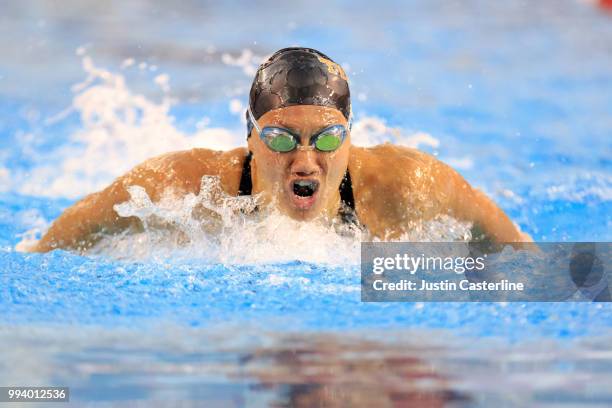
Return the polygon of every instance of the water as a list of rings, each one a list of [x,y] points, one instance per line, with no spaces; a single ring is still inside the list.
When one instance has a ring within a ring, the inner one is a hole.
[[[125,3],[23,2],[0,5],[0,52],[0,337],[0,385],[70,385],[73,404],[164,406],[181,399],[186,406],[238,406],[338,404],[351,396],[368,407],[419,401],[423,406],[611,405],[611,307],[607,304],[361,303],[359,288],[359,233],[338,234],[315,225],[299,225],[276,214],[250,222],[219,210],[223,235],[208,240],[186,216],[199,197],[151,205],[136,191],[122,210],[174,223],[177,228],[165,235],[152,226],[143,234],[108,238],[86,256],[61,251],[32,255],[15,250],[28,245],[68,206],[150,156],[194,146],[228,148],[243,144],[245,128],[242,117],[253,71],[262,58],[281,47],[297,44],[317,47],[344,65],[350,77],[356,121],[354,143],[366,146],[386,141],[419,147],[453,166],[472,184],[486,191],[527,232],[540,241],[611,241],[612,92],[612,16],[584,1],[501,2],[391,1],[382,5],[309,2],[295,6],[266,3],[259,5],[184,2],[171,8],[143,1]],[[420,227],[409,239],[437,239],[463,235],[468,227],[444,219]]]

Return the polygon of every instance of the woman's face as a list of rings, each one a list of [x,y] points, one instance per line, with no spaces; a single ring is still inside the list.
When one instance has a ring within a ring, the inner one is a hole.
[[[253,193],[261,193],[264,201],[277,206],[281,212],[297,220],[311,220],[321,216],[332,218],[337,214],[339,203],[339,187],[348,165],[350,146],[350,136],[347,128],[347,135],[342,144],[337,150],[330,152],[323,152],[316,150],[295,150],[285,153],[274,152],[260,138],[257,130],[253,129],[248,144],[253,156]],[[308,146],[311,136],[328,126],[340,124],[348,127],[347,121],[340,111],[334,108],[309,105],[297,105],[277,109],[267,112],[257,121],[262,129],[267,126],[274,126],[288,129],[299,136],[303,146]]]

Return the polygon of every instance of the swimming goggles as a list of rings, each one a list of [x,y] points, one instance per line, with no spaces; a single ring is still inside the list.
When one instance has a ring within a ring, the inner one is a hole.
[[[342,144],[346,136],[347,131],[344,125],[333,125],[325,128],[311,136],[309,146],[305,146],[301,145],[299,135],[287,129],[281,127],[267,126],[261,129],[250,108],[247,109],[249,119],[259,134],[260,138],[272,151],[284,153],[296,150],[317,150],[323,152],[331,152],[337,150]]]

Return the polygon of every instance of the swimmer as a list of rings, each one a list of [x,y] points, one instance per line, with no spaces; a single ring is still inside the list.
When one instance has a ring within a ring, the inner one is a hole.
[[[170,192],[178,197],[189,193],[198,194],[202,176],[218,176],[223,191],[231,196],[257,194],[260,206],[274,206],[283,214],[303,222],[340,220],[358,223],[371,237],[386,240],[398,239],[418,222],[430,220],[443,215],[470,222],[483,238],[496,242],[518,243],[531,241],[529,236],[520,232],[504,212],[483,193],[473,188],[453,169],[431,156],[415,149],[388,144],[367,148],[352,146],[351,141],[351,103],[347,76],[341,67],[321,52],[308,48],[286,48],[278,51],[258,68],[250,91],[247,118],[247,147],[226,151],[216,151],[200,148],[170,153],[147,160],[116,180],[104,190],[88,195],[63,213],[31,250],[41,252],[62,248],[86,251],[104,234],[118,233],[131,227],[142,228],[137,217],[119,217],[113,206],[131,199],[127,187],[135,185],[143,187],[154,203]]]

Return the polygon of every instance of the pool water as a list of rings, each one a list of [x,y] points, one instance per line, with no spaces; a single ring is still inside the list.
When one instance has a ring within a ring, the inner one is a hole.
[[[196,146],[225,149],[244,144],[243,113],[252,76],[259,62],[275,50],[290,45],[312,46],[344,65],[350,79],[355,120],[353,143],[366,146],[388,141],[422,149],[455,167],[470,183],[488,193],[522,229],[539,241],[609,241],[612,237],[612,52],[612,15],[587,1],[438,1],[385,2],[375,6],[365,2],[306,2],[297,7],[269,2],[255,9],[249,4],[185,2],[171,8],[146,1],[108,3],[27,1],[0,6],[0,50],[0,215],[0,385],[70,385],[72,404],[103,406],[166,406],[180,399],[185,406],[387,405],[456,406],[608,406],[612,404],[612,307],[607,303],[366,303],[360,302],[359,236],[296,223],[274,214],[259,220],[225,219],[219,238],[202,237],[188,215],[198,196],[152,204],[136,191],[121,210],[145,218],[154,216],[178,227],[167,233],[152,227],[140,234],[108,238],[85,256],[63,251],[40,255],[22,252],[65,208],[152,155]],[[467,227],[449,219],[427,224],[406,239],[445,240],[464,233]]]

